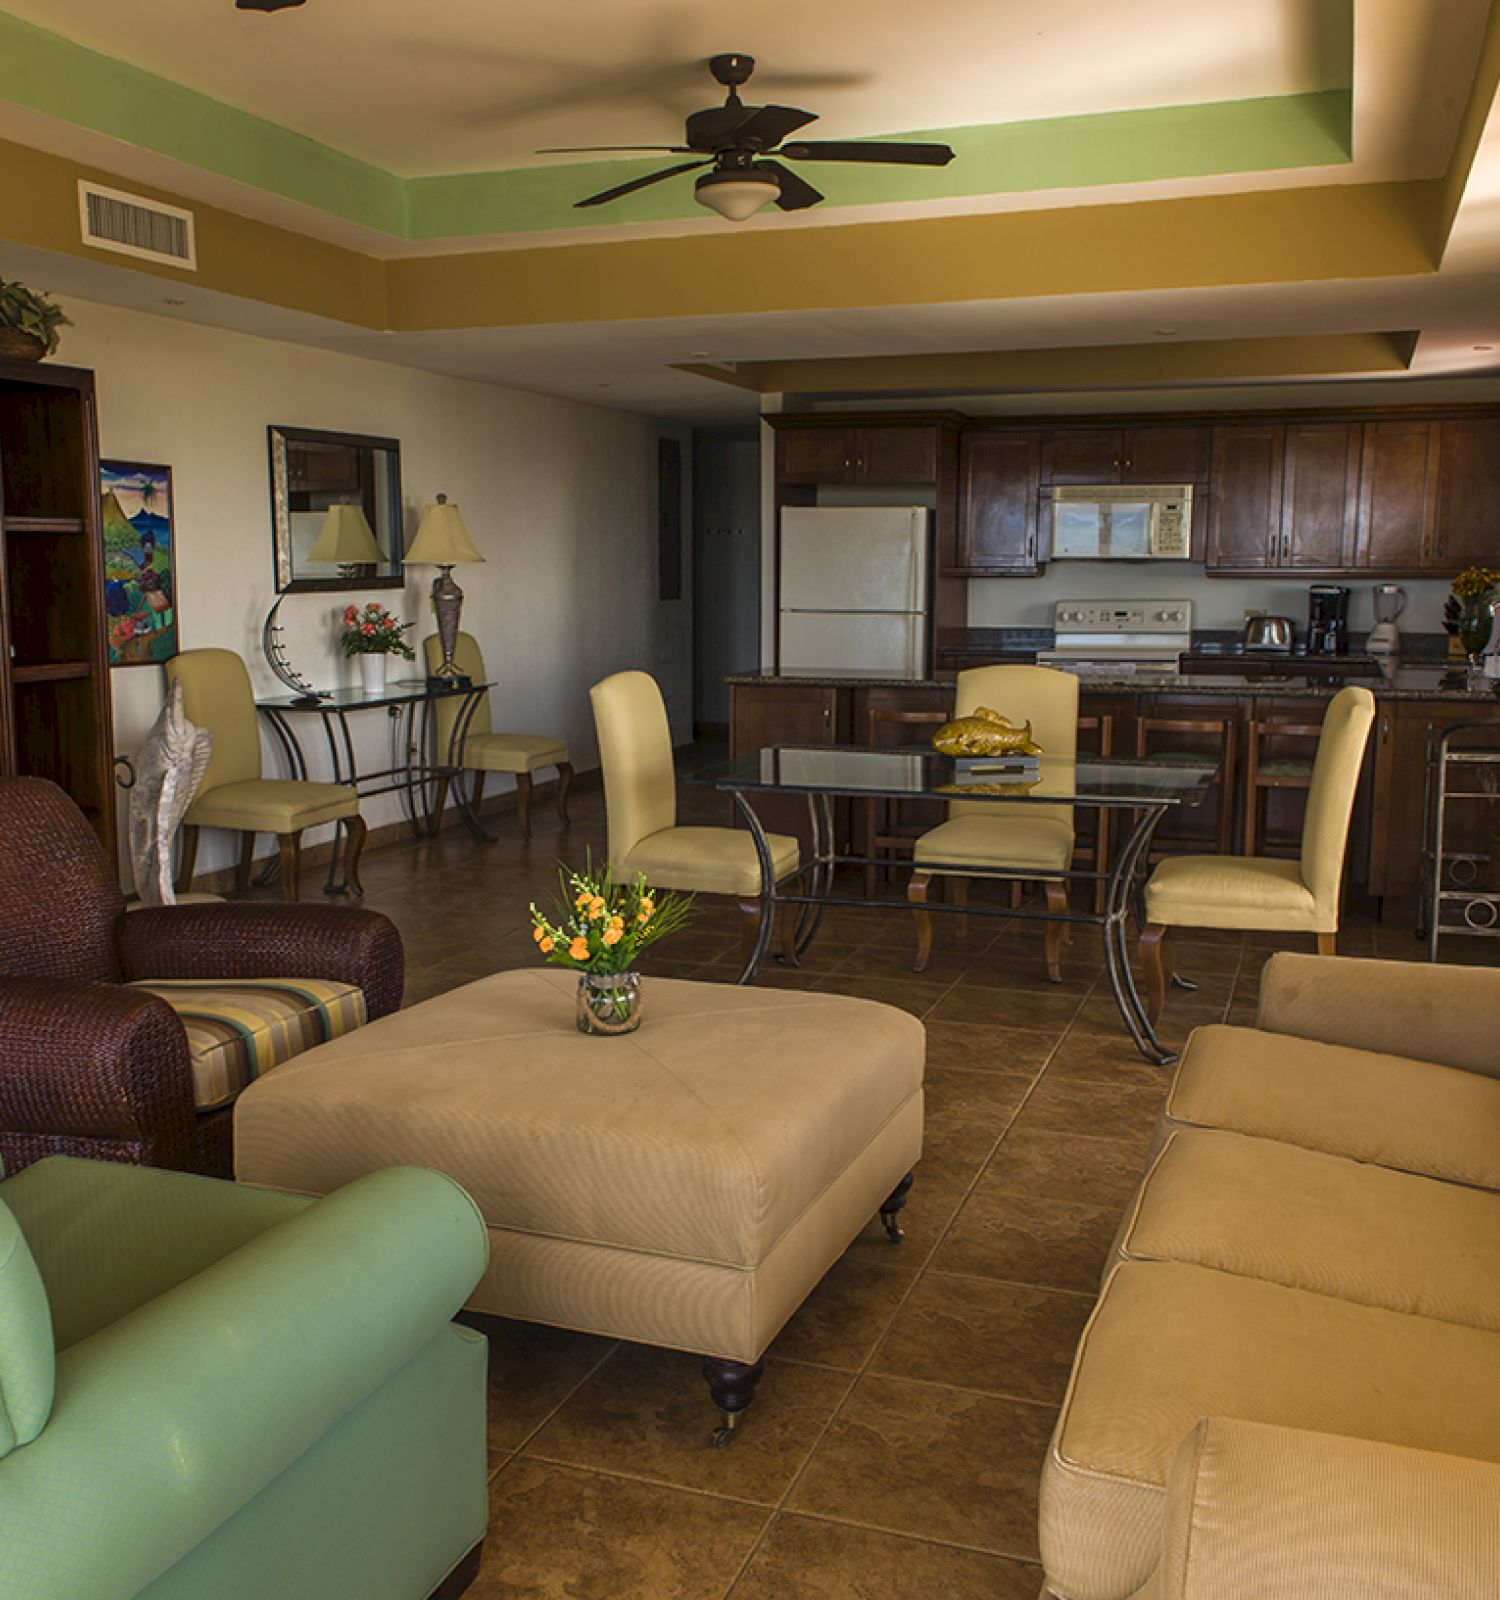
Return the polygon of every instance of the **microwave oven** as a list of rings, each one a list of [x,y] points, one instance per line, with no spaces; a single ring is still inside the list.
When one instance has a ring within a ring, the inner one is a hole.
[[[1192,485],[1147,485],[1081,486],[1057,486],[1052,492],[1051,559],[1115,560],[1190,559],[1191,549]]]

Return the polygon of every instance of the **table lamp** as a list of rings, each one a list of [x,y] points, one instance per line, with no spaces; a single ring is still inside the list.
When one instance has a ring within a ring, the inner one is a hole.
[[[387,559],[377,542],[363,510],[359,505],[342,502],[328,507],[318,538],[307,557],[308,562],[338,564],[345,566],[378,565]]]
[[[454,660],[463,597],[463,593],[452,577],[452,566],[460,563],[481,562],[485,559],[473,544],[458,508],[448,502],[445,495],[439,494],[436,502],[425,509],[416,535],[404,558],[406,564],[436,564],[440,575],[434,580],[431,593],[443,657],[441,665],[429,679],[455,681],[463,677]]]

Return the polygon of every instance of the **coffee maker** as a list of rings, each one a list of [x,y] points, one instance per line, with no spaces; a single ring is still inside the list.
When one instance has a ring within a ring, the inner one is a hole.
[[[1316,584],[1309,587],[1308,655],[1343,655],[1348,651],[1348,629],[1347,616],[1350,591],[1348,587],[1334,584]]]

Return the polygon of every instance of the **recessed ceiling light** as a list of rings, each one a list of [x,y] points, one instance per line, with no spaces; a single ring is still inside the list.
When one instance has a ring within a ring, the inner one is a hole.
[[[1494,346],[1490,344],[1477,344],[1472,347],[1477,352],[1488,352],[1493,350]]]
[[[612,382],[600,381],[595,386],[600,389],[609,389],[613,387]]]
[[[163,297],[162,304],[173,307],[180,307],[187,303],[184,299]]]
[[[1175,336],[1179,330],[1175,328],[1158,328],[1153,331],[1155,335],[1163,337]]]
[[[709,351],[699,351],[692,351],[688,353],[690,359],[709,359]]]

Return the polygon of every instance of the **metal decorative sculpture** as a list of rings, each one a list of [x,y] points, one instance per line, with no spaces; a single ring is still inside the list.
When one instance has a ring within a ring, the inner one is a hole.
[[[1041,747],[1032,739],[1032,725],[1030,721],[1019,727],[1000,714],[986,707],[977,707],[973,714],[942,725],[932,737],[933,746],[942,754],[954,757],[1034,756],[1041,753]]]
[[[171,854],[173,838],[206,772],[211,752],[211,733],[190,722],[184,713],[182,684],[174,681],[165,704],[135,761],[135,779],[129,790],[128,832],[135,885],[143,905],[170,905],[174,903]]]
[[[268,665],[279,680],[292,690],[301,704],[314,704],[330,695],[314,689],[310,682],[292,667],[284,643],[284,627],[275,620],[285,596],[279,597],[266,617],[262,633],[262,646]]]

